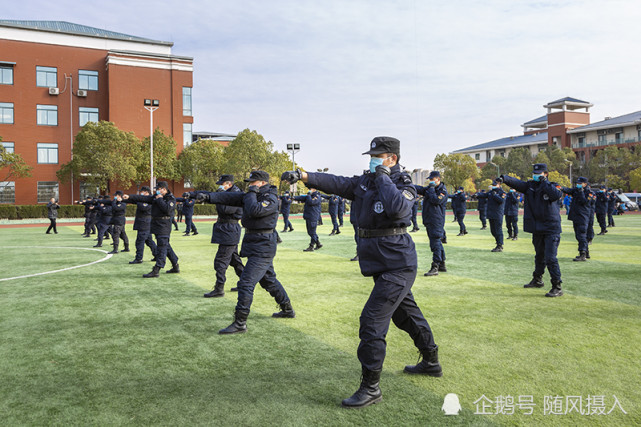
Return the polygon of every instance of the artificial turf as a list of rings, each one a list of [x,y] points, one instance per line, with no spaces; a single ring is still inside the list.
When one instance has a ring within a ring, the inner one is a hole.
[[[359,315],[372,287],[372,279],[361,277],[357,263],[348,261],[356,253],[352,229],[347,220],[340,235],[329,237],[329,219],[319,230],[324,248],[312,253],[301,252],[309,244],[303,220],[295,218],[295,232],[283,233],[274,266],[296,309],[296,319],[272,319],[276,306],[270,295],[257,286],[246,335],[220,336],[217,331],[231,323],[236,294],[228,291],[237,278],[230,268],[225,298],[207,300],[201,296],[214,286],[213,261],[216,246],[209,243],[212,222],[197,222],[199,236],[172,235],[172,245],[180,258],[181,274],[142,279],[153,263],[129,265],[134,253],[121,253],[91,266],[28,278],[0,281],[0,422],[4,425],[566,425],[633,425],[641,423],[641,284],[641,215],[623,215],[607,235],[595,237],[589,262],[571,262],[578,249],[566,217],[559,254],[565,297],[545,299],[549,278],[544,289],[522,289],[533,271],[533,252],[529,234],[521,232],[518,241],[506,241],[504,253],[490,253],[493,243],[489,230],[480,231],[478,217],[468,216],[468,236],[456,237],[459,225],[447,222],[447,272],[435,277],[422,277],[432,261],[424,228],[413,234],[419,256],[419,273],[412,292],[434,331],[445,376],[438,378],[404,375],[401,369],[419,358],[408,336],[391,325],[382,382],[383,402],[361,410],[340,409],[340,401],[357,389],[361,370],[356,355]],[[1,279],[81,265],[104,258],[104,253],[70,248],[91,248],[94,240],[80,237],[82,227],[59,225],[59,235],[44,235],[45,228],[0,228]],[[447,393],[456,393],[463,408],[458,416],[447,416],[440,410]],[[581,414],[575,409],[611,411],[615,395],[621,404],[608,415]],[[532,415],[525,415],[524,400],[533,398]],[[484,396],[491,402],[484,410],[477,401]],[[136,237],[129,224],[127,230],[132,242]],[[499,396],[507,405],[496,405]]]

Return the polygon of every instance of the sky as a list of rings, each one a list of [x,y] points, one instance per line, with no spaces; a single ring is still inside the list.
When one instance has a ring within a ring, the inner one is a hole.
[[[111,0],[99,4],[64,0],[21,1],[5,9],[2,19],[39,20],[60,20],[173,43],[172,54],[194,57],[193,111],[195,131],[235,133],[248,128],[261,134],[280,151],[289,143],[301,144],[295,161],[307,170],[327,167],[332,174],[355,175],[368,167],[369,156],[362,156],[372,138],[381,134],[401,140],[401,164],[410,170],[431,168],[435,155],[504,137],[522,134],[521,124],[546,114],[543,104],[568,96],[591,102],[591,122],[641,110],[641,2],[637,0],[537,0],[442,0],[313,0],[227,1],[211,0],[153,1]]]

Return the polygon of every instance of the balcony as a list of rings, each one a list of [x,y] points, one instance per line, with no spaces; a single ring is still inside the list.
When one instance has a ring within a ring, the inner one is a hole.
[[[597,142],[580,143],[576,142],[572,142],[572,148],[575,149],[586,148],[599,147],[603,147],[611,145],[625,144],[630,143],[641,143],[641,138],[630,138],[623,140],[624,139],[616,140],[608,140]]]

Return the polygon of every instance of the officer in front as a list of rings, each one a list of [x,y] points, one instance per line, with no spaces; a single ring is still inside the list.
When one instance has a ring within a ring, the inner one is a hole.
[[[487,213],[487,217],[489,221],[491,234],[495,238],[496,246],[491,252],[503,252],[503,232],[502,227],[506,194],[502,189],[500,183],[496,179],[492,183],[488,196]]]
[[[572,221],[576,239],[578,243],[578,247],[579,255],[572,260],[574,261],[586,261],[589,252],[587,234],[587,230],[589,222],[589,218],[591,211],[589,197],[586,188],[588,184],[587,178],[583,177],[578,177],[575,188],[571,188],[563,187],[561,190],[572,197],[568,219]]]
[[[485,230],[487,227],[487,207],[488,193],[483,189],[482,189],[473,196],[477,199],[477,209],[479,213],[479,218],[482,224],[481,230]]]
[[[600,232],[596,235],[604,235],[608,232],[607,227],[606,217],[608,210],[608,201],[609,201],[605,186],[601,185],[596,195],[596,199],[595,210],[597,221],[600,227]]]
[[[532,241],[535,251],[535,267],[532,280],[523,287],[528,288],[540,288],[544,286],[542,279],[546,266],[551,277],[552,288],[545,296],[550,297],[556,297],[564,295],[561,288],[561,273],[557,257],[557,250],[560,242],[561,226],[560,206],[558,202],[564,195],[557,184],[548,181],[548,172],[547,165],[543,163],[533,165],[533,180],[524,181],[502,174],[499,180],[524,195],[524,206],[523,227],[525,232],[532,233]]]
[[[224,204],[216,203],[217,219],[213,226],[211,244],[218,244],[218,248],[214,260],[214,265],[216,280],[214,288],[211,292],[204,294],[205,298],[224,296],[224,287],[226,280],[226,272],[230,264],[234,269],[236,275],[240,278],[244,269],[244,265],[238,253],[238,245],[240,241],[241,233],[241,229],[239,222],[243,214],[243,208],[236,206],[229,206]],[[243,193],[234,183],[234,175],[225,174],[220,176],[216,184],[219,185],[218,192]],[[238,289],[232,287],[232,291]]]
[[[269,173],[259,170],[253,170],[245,181],[249,183],[246,193],[233,191],[213,192],[198,191],[189,193],[200,201],[243,208],[241,222],[245,229],[240,256],[248,258],[238,282],[238,300],[235,311],[234,322],[226,328],[220,330],[218,334],[233,334],[246,332],[247,328],[246,323],[252,303],[255,286],[258,282],[279,304],[281,311],[271,316],[278,318],[294,318],[295,314],[286,291],[276,277],[273,265],[273,261],[277,248],[277,234],[275,229],[278,219],[278,203],[277,188],[269,183]]]
[[[333,227],[332,231],[329,236],[340,234],[338,219],[338,209],[339,205],[340,197],[336,195],[327,195],[328,205],[328,212],[330,215]]]
[[[608,210],[607,214],[608,220],[608,227],[615,227],[615,223],[613,217],[613,216],[617,209],[616,208],[617,201],[618,199],[616,194],[612,188],[607,188],[608,200]]]
[[[464,219],[466,215],[466,207],[467,196],[465,192],[463,187],[459,187],[455,194],[452,197],[451,205],[453,209],[456,213],[455,215],[459,225],[459,232],[458,236],[463,236],[468,234],[464,223]]]
[[[374,287],[360,317],[358,357],[362,367],[362,378],[360,387],[350,398],[343,400],[342,405],[349,408],[361,408],[380,401],[382,397],[379,382],[386,351],[385,339],[391,319],[397,327],[407,332],[423,355],[423,361],[415,366],[407,366],[404,372],[437,376],[442,376],[442,370],[438,360],[438,348],[434,341],[431,329],[414,299],[411,290],[417,271],[417,257],[414,243],[406,229],[411,223],[411,208],[417,195],[409,175],[403,171],[398,163],[400,156],[400,141],[390,137],[377,137],[372,140],[369,151],[363,153],[370,155],[370,170],[363,175],[350,178],[323,173],[285,172],[281,178],[291,183],[300,179],[312,187],[353,200],[352,209],[358,217],[359,235],[359,264],[363,275],[374,277]]]
[[[94,247],[102,247],[103,238],[109,239],[109,230],[111,225],[112,213],[112,209],[110,197],[109,195],[105,195],[102,199],[97,200],[97,207],[100,212],[100,216],[98,224],[98,234],[97,238],[98,242]]]
[[[157,244],[156,259],[156,263],[150,272],[142,276],[145,278],[157,278],[161,269],[165,267],[166,261],[168,257],[173,267],[165,273],[180,273],[178,258],[170,244],[170,236],[172,228],[172,213],[175,209],[176,202],[175,198],[171,192],[166,181],[158,181],[156,187],[156,193],[154,196],[150,195],[124,195],[123,199],[137,203],[139,202],[151,204],[151,221],[150,232],[155,235]]]
[[[133,229],[137,231],[137,235],[135,243],[136,251],[135,259],[128,264],[138,264],[142,263],[145,245],[149,247],[153,256],[156,257],[157,246],[152,237],[150,232],[151,222],[151,214],[152,204],[145,202],[137,202]],[[150,196],[151,190],[148,186],[142,186],[139,192],[141,196]],[[133,203],[133,201],[129,199],[122,199],[127,203]]]
[[[519,200],[517,193],[514,189],[510,189],[507,193],[505,200],[505,209],[504,207],[505,215],[506,226],[508,233],[508,239],[515,241],[518,239],[518,222]]]
[[[193,221],[195,200],[189,198],[189,193],[183,193],[182,198],[176,198],[176,201],[182,203],[182,213],[184,216],[186,228],[185,231],[184,236],[189,236],[191,232],[195,235],[199,234]]]
[[[122,197],[124,193],[120,190],[115,192],[113,200],[111,201],[112,211],[112,216],[111,223],[113,227],[112,230],[112,239],[113,250],[108,253],[115,254],[119,253],[119,243],[122,238],[124,244],[124,248],[122,252],[129,252],[129,241],[125,230],[126,220],[126,204]]]
[[[304,202],[303,218],[306,222],[307,233],[310,237],[310,242],[309,247],[303,250],[306,252],[310,252],[322,248],[317,232],[317,227],[321,213],[321,206],[322,198],[320,193],[314,188],[308,187],[309,190],[307,195],[294,196],[293,200],[300,202]]]
[[[440,171],[432,171],[428,177],[429,183],[427,187],[415,185],[417,193],[424,196],[422,214],[423,224],[426,228],[428,237],[430,242],[430,248],[433,256],[430,270],[423,276],[436,276],[440,272],[446,272],[445,259],[445,252],[443,246],[445,215],[448,196],[446,187],[441,180]]]
[[[285,191],[282,196],[279,197],[281,202],[280,207],[280,212],[283,217],[284,227],[282,232],[289,232],[294,231],[293,227],[289,219],[290,212],[292,200],[292,198],[289,191]]]

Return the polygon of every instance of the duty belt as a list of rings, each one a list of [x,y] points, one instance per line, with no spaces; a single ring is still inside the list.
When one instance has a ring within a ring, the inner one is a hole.
[[[245,232],[247,234],[270,234],[274,232],[274,229],[257,229],[249,230],[251,229],[246,229]]]
[[[407,233],[407,227],[396,227],[398,228],[376,229],[364,229],[358,228],[358,234],[359,238],[368,238],[388,236],[398,235],[402,235]]]
[[[168,220],[172,218],[173,217],[167,216],[163,216],[165,217],[155,217],[155,219]]]
[[[238,222],[238,220],[236,219],[220,219],[220,217],[217,221],[218,223],[222,223],[223,224],[228,223],[237,224]]]

